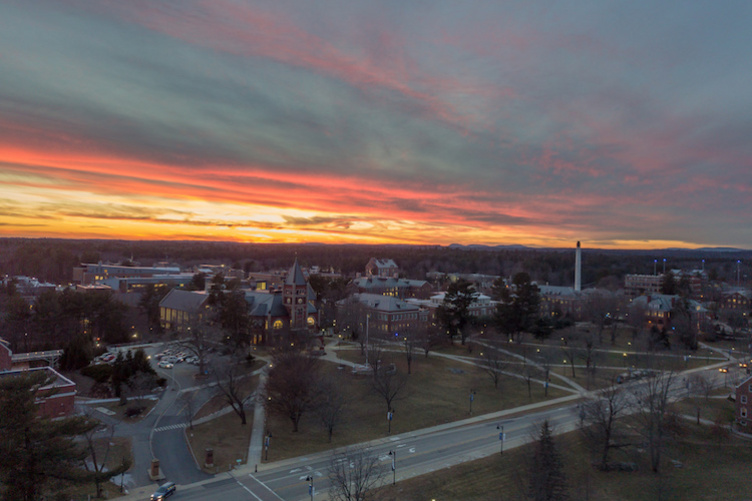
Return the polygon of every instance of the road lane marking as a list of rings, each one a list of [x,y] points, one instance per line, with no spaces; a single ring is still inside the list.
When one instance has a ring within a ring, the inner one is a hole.
[[[184,428],[188,425],[184,423],[183,424],[179,424],[164,426],[156,428],[153,429],[154,432],[159,432],[171,430],[182,429]]]
[[[264,483],[257,479],[253,474],[249,474],[250,479],[251,478],[260,485],[266,489],[271,493],[278,499],[283,500],[283,498],[282,498],[278,495],[270,488]]]

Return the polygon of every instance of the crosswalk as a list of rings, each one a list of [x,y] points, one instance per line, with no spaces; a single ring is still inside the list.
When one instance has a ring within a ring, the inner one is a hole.
[[[178,424],[159,427],[154,429],[154,432],[159,432],[171,430],[182,429],[184,428],[188,425],[184,423],[182,424]]]

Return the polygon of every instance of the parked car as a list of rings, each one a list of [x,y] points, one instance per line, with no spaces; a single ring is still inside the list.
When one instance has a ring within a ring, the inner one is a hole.
[[[176,484],[173,482],[167,482],[159,487],[151,496],[151,501],[163,500],[167,497],[171,496],[176,490]]]
[[[173,368],[173,364],[163,360],[164,361],[160,361],[158,365],[159,368],[169,369]]]

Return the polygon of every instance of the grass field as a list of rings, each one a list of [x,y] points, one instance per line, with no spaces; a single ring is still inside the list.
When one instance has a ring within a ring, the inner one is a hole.
[[[697,426],[689,422],[682,422],[678,430],[678,438],[670,443],[665,452],[660,475],[654,474],[647,465],[646,453],[633,451],[630,455],[614,459],[634,461],[640,466],[637,472],[601,472],[591,466],[591,455],[578,432],[555,437],[562,458],[569,487],[570,499],[597,501],[640,501],[651,500],[674,501],[729,501],[749,498],[749,468],[752,463],[752,443],[735,437],[715,433],[712,426]],[[374,498],[383,501],[437,500],[494,501],[524,499],[528,483],[529,448],[519,448],[486,458],[383,487],[376,492]]]
[[[198,463],[206,473],[216,473],[228,470],[230,465],[235,465],[237,460],[241,458],[241,464],[245,464],[247,460],[247,455],[252,429],[252,419],[253,413],[251,408],[246,425],[242,425],[240,419],[236,413],[230,412],[208,422],[194,426],[193,430],[186,428],[186,435]],[[214,461],[215,467],[211,468],[204,467],[205,452],[207,448],[212,448],[214,452]]]
[[[391,428],[392,435],[454,421],[470,417],[470,393],[475,390],[472,402],[472,415],[489,413],[545,400],[544,389],[540,383],[531,385],[530,397],[525,380],[504,376],[496,389],[491,378],[483,371],[474,366],[436,356],[419,357],[414,360],[405,390],[393,404],[395,410]],[[268,416],[268,427],[273,436],[269,454],[270,462],[286,458],[388,436],[387,407],[385,401],[370,390],[371,381],[369,376],[354,376],[348,368],[338,369],[336,364],[327,363],[323,368],[332,373],[349,399],[346,421],[335,429],[331,444],[314,414],[304,415],[298,433],[293,433],[290,421],[283,416],[275,415]],[[382,353],[382,363],[394,362],[400,372],[407,374],[406,360],[402,353]],[[360,363],[364,362],[358,350],[340,352],[340,358]],[[555,388],[549,388],[548,400],[570,394]]]

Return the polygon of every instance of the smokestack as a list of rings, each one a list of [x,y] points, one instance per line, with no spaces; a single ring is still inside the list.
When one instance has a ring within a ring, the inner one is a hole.
[[[581,291],[581,246],[580,241],[577,241],[576,252],[575,272],[574,285],[574,290],[578,292]]]

